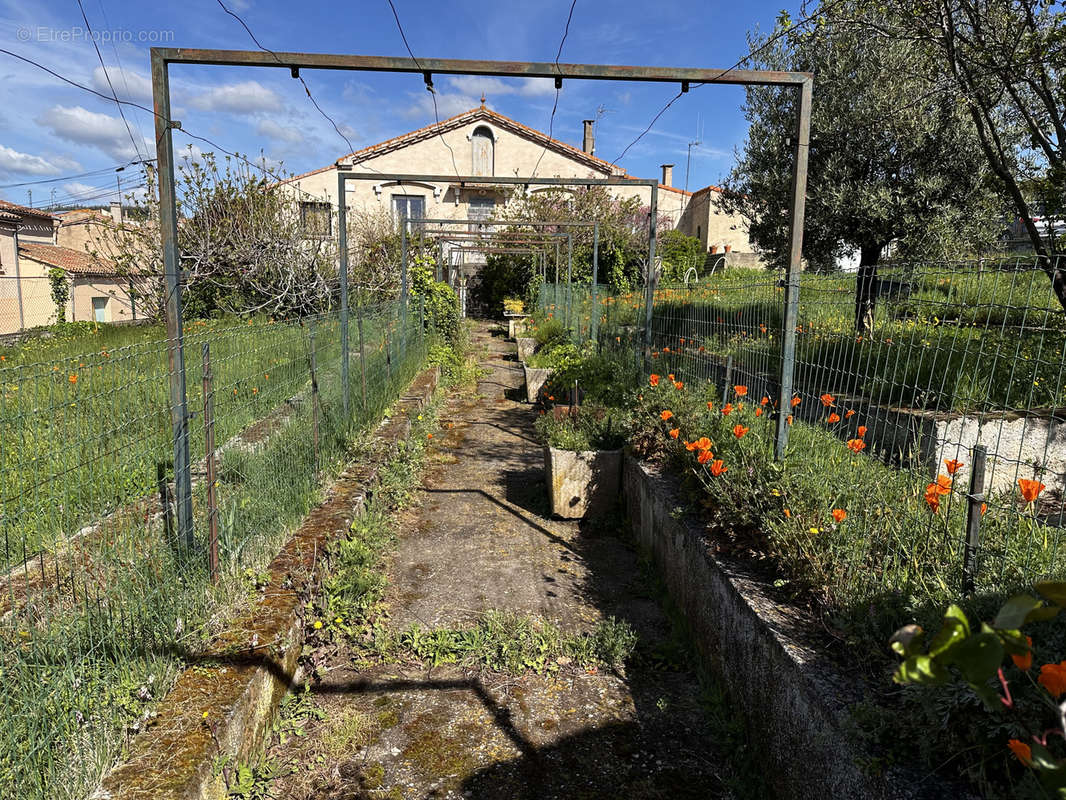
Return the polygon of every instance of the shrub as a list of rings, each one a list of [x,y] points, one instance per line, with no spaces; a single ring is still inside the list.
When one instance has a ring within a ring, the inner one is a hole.
[[[603,450],[618,449],[624,445],[631,431],[631,419],[627,413],[619,409],[613,409],[597,406],[584,406],[563,414],[546,414],[538,418],[536,426],[541,439],[550,446],[559,449],[575,451]]]

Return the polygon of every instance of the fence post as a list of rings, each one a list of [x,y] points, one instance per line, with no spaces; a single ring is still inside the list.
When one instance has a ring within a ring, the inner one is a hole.
[[[216,488],[215,449],[213,379],[210,360],[210,344],[204,341],[202,348],[203,416],[204,421],[207,511],[209,529],[208,544],[208,566],[211,583],[217,583],[219,575],[218,532],[218,506]]]
[[[313,437],[314,468],[317,475],[320,466],[319,455],[319,394],[317,380],[317,361],[314,325],[312,321],[309,325],[309,355],[311,388]]]
[[[977,556],[980,544],[980,526],[982,517],[981,508],[985,500],[984,487],[987,450],[984,445],[976,445],[972,451],[971,477],[967,499],[968,504],[966,529],[967,537],[964,553],[963,574],[963,591],[967,594],[971,594],[975,588],[977,568]]]
[[[572,272],[572,260],[573,256],[572,237],[568,241],[568,258],[567,281],[566,307],[565,318],[565,324],[569,333],[571,327],[570,319],[572,300],[571,290]]]
[[[361,386],[362,408],[365,415],[367,409],[366,359],[364,341],[364,332],[362,312],[362,307],[358,305],[356,310],[359,341],[359,348],[361,372]]]
[[[599,313],[597,299],[598,263],[598,221],[594,221],[594,230],[591,295],[590,302],[591,307],[590,318],[590,335],[593,340],[598,343]]]
[[[653,185],[651,189],[651,196],[649,214],[649,244],[646,297],[644,340],[643,344],[645,349],[650,353],[652,342],[652,325],[655,287],[657,282],[657,275],[655,263],[656,257],[657,216],[658,190],[657,185]],[[647,353],[644,360],[648,359]]]

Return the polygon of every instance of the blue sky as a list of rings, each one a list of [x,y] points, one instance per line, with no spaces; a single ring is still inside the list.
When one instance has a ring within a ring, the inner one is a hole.
[[[127,192],[143,183],[140,167],[115,168],[138,158],[155,157],[151,114],[125,106],[129,133],[114,104],[75,88],[5,54],[0,54],[0,197],[26,205],[31,190],[34,205],[106,203],[117,196],[116,177]],[[0,0],[0,45],[109,95],[103,64],[119,97],[151,107],[148,48],[156,42],[171,46],[256,49],[245,30],[213,0],[160,3],[137,0],[81,0],[100,49],[100,58],[87,35],[77,0]],[[174,113],[186,129],[229,149],[265,159],[275,169],[298,173],[328,164],[349,151],[345,140],[314,108],[287,70],[176,66],[171,71]],[[799,2],[719,2],[578,0],[560,60],[569,62],[728,68],[746,52],[746,33],[754,28],[769,29],[782,7],[794,13]],[[415,57],[551,61],[555,57],[570,5],[569,0],[544,0],[538,4],[485,0],[394,0]],[[688,185],[691,190],[720,181],[729,171],[747,130],[740,108],[744,92],[737,87],[711,86],[695,89],[676,103],[619,163],[633,175],[654,177],[660,163],[675,163],[675,185],[684,186],[688,144],[702,131],[702,144],[693,148]],[[314,1],[224,0],[245,21],[262,44],[270,49],[397,56],[407,55],[386,0],[339,4]],[[433,122],[433,106],[419,76],[305,71],[304,75],[316,99],[356,149]],[[562,90],[552,128],[553,136],[580,147],[583,119],[598,117],[596,155],[613,162],[678,89],[666,84],[567,81]],[[440,119],[477,105],[483,90],[491,108],[547,132],[555,93],[550,81],[524,81],[438,76],[435,80]],[[211,150],[178,132],[174,146]]]

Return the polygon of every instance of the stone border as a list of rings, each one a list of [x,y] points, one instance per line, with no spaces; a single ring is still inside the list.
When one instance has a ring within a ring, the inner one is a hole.
[[[182,653],[189,665],[157,708],[149,727],[134,739],[127,760],[110,771],[92,797],[96,800],[219,800],[227,795],[222,777],[213,773],[219,754],[228,755],[231,765],[254,761],[266,744],[281,698],[300,678],[297,661],[303,646],[303,608],[305,598],[321,576],[323,565],[322,555],[330,542],[346,534],[376,483],[379,463],[351,465],[334,483],[325,502],[313,509],[268,567],[269,584],[250,612],[235,622],[199,653]],[[410,436],[410,413],[423,409],[439,384],[439,366],[417,376],[397,404],[397,413],[381,423],[373,439],[379,451]]]
[[[768,583],[739,562],[716,557],[700,526],[691,519],[677,518],[671,513],[681,504],[673,481],[627,454],[623,470],[623,497],[630,526],[641,547],[652,555],[671,597],[690,625],[701,664],[726,690],[734,708],[742,714],[754,756],[767,765],[766,775],[776,796],[863,798],[874,800],[915,800],[922,798],[957,800],[973,797],[964,789],[899,768],[879,776],[866,775],[858,765],[867,759],[849,731],[848,707],[862,699],[862,687],[840,674],[839,668],[824,655],[826,639],[809,613],[777,602]]]

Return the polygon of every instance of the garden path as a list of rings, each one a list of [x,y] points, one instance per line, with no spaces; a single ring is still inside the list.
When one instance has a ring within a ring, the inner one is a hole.
[[[496,610],[545,618],[567,633],[588,632],[609,615],[630,623],[639,638],[636,652],[622,671],[588,671],[564,663],[552,674],[508,674],[454,665],[432,667],[420,662],[366,664],[366,654],[337,651],[310,686],[310,697],[323,718],[307,726],[306,735],[274,748],[273,756],[302,764],[299,771],[278,781],[272,793],[277,797],[364,798],[630,798],[728,798],[736,777],[728,752],[737,735],[719,701],[697,680],[688,646],[664,608],[655,582],[623,535],[619,518],[578,523],[552,520],[548,513],[542,451],[533,434],[534,411],[516,399],[523,379],[511,345],[485,323],[473,333],[484,373],[475,392],[448,397],[413,504],[400,517],[400,536],[388,571],[387,624],[397,632],[416,622],[423,627],[469,627],[483,611]]]

